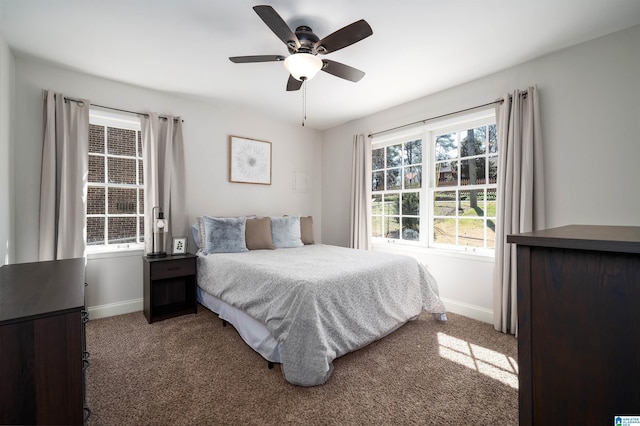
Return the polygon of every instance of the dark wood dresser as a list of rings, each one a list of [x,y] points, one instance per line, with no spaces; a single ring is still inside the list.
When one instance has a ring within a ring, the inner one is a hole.
[[[596,226],[573,225],[563,227],[508,236],[507,243],[517,243],[519,387],[520,425],[599,425],[614,424],[614,416],[640,415],[640,227]]]
[[[84,325],[88,318],[84,309],[85,259],[64,260],[16,264],[1,266],[0,272],[0,424],[83,424],[86,412],[84,397],[84,370],[88,364],[84,338]]]

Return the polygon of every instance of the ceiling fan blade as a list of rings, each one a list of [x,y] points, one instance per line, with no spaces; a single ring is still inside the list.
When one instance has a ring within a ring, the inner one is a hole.
[[[296,79],[291,75],[290,74],[287,84],[286,90],[289,91],[296,91],[300,89],[303,83],[304,82]]]
[[[333,52],[355,43],[373,34],[372,30],[368,23],[364,20],[359,20],[338,30],[318,41],[315,45],[315,47],[320,54],[325,54]]]
[[[276,11],[270,5],[259,5],[252,8],[264,22],[287,46],[293,45],[297,50],[301,45],[296,35],[290,28]]]
[[[322,71],[326,72],[335,76],[354,82],[361,80],[364,76],[365,72],[344,64],[326,59],[322,59],[324,66],[323,65]]]
[[[229,57],[229,61],[236,63],[253,63],[262,62],[283,61],[286,57],[279,55],[256,55],[254,56],[245,56]]]

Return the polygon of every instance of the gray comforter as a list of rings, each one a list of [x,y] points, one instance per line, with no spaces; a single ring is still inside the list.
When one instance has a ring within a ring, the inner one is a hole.
[[[265,325],[281,346],[282,370],[287,381],[295,385],[310,386],[323,384],[332,374],[334,359],[364,346],[392,332],[407,321],[416,317],[424,309],[446,320],[444,305],[434,291],[435,282],[424,266],[411,257],[351,249],[325,245],[311,245],[299,248],[202,255],[198,257],[198,285],[205,291],[242,310]]]

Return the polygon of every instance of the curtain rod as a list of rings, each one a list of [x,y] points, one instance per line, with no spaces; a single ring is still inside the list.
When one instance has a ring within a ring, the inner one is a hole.
[[[499,100],[472,107],[444,114],[437,116],[427,118],[414,122],[398,126],[388,129],[372,133],[367,136],[370,138],[376,135],[399,129],[406,127],[412,126],[420,123],[424,124],[429,121],[469,111],[485,107],[499,103],[503,103],[503,99]]]
[[[424,124],[429,121],[469,111],[504,102],[504,99],[499,100],[495,101],[472,107],[441,115],[428,118],[411,123],[402,125],[392,128],[372,133],[367,136],[370,138],[376,135],[384,133],[402,128],[407,127],[421,123]],[[519,93],[523,98],[527,98],[528,90],[524,90]],[[511,93],[508,97],[512,98]]]
[[[140,112],[127,110],[118,108],[110,107],[102,105],[92,103],[89,105],[101,108],[122,112],[149,117],[149,114]],[[83,103],[85,100],[69,97],[64,97],[65,101],[71,101],[79,103]],[[167,116],[160,115],[159,118],[167,120],[168,118]],[[184,123],[184,120],[179,118],[174,118],[174,122],[180,120]]]

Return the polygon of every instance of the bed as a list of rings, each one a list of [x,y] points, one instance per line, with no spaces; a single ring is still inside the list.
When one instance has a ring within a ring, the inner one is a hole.
[[[422,310],[432,313],[437,320],[446,320],[445,307],[437,295],[437,285],[425,267],[411,257],[318,244],[311,244],[270,250],[252,250],[230,253],[207,253],[201,250],[198,254],[198,301],[234,326],[245,341],[268,361],[280,363],[284,378],[294,385],[313,386],[325,383],[332,374],[334,359],[363,347],[385,336],[419,315]]]

